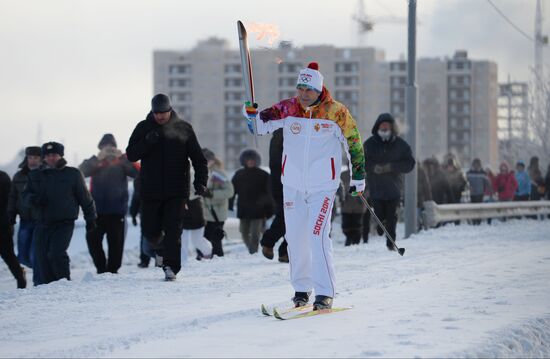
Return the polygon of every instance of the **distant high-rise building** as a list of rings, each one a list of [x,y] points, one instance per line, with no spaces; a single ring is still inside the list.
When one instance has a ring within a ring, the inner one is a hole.
[[[524,82],[513,82],[508,79],[508,82],[499,84],[498,115],[498,134],[500,146],[500,158],[511,163],[521,157],[524,153],[525,148],[521,148],[520,142],[526,143],[528,136],[528,129],[529,101],[528,84]]]
[[[465,51],[457,51],[451,59],[437,59],[422,58],[418,60],[419,114],[418,122],[419,133],[417,157],[422,159],[432,156],[442,157],[445,153],[454,153],[465,167],[476,157],[481,159],[483,163],[495,166],[498,161],[497,114],[498,83],[496,63],[489,61],[470,60]],[[404,123],[405,109],[406,61],[395,61],[390,63],[391,107],[394,115]]]

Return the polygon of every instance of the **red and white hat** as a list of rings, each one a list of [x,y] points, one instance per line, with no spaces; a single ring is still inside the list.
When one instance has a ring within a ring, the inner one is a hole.
[[[323,75],[319,71],[319,66],[317,62],[310,62],[307,68],[301,70],[298,77],[297,82],[297,86],[305,86],[310,88],[318,92],[322,92],[323,84]]]

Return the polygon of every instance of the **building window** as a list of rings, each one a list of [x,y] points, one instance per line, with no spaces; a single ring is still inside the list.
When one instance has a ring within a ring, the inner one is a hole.
[[[169,73],[172,74],[189,74],[191,71],[191,65],[187,64],[185,65],[169,65]]]
[[[243,92],[236,91],[233,91],[229,92],[225,92],[224,96],[226,101],[242,101],[244,96]]]
[[[225,73],[228,74],[241,74],[241,65],[239,64],[226,64],[224,70]]]
[[[184,102],[191,101],[192,97],[191,92],[177,92],[173,93],[170,93],[169,97],[177,102]]]
[[[169,82],[169,87],[190,87],[191,85],[191,80],[189,79],[170,79]]]
[[[296,91],[279,91],[279,100],[281,100],[291,98],[296,96]]]
[[[297,75],[300,70],[301,68],[302,70],[302,64],[300,63],[292,63],[284,62],[280,64],[279,63],[278,70],[279,68],[279,73],[290,73],[295,74]]]
[[[282,87],[295,87],[297,83],[297,81],[296,77],[283,77],[279,78],[279,86]]]
[[[336,85],[339,86],[354,86],[359,84],[359,78],[354,76],[338,76],[340,77],[336,77]]]
[[[225,87],[242,87],[242,79],[238,78],[227,78],[229,79],[225,79]]]
[[[335,72],[358,72],[359,70],[359,63],[355,62],[340,62],[335,64]]]

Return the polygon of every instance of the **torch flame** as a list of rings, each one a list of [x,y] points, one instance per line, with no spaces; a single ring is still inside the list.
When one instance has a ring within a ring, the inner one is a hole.
[[[262,23],[247,23],[246,27],[248,32],[256,34],[256,39],[260,41],[266,39],[268,44],[271,46],[280,36],[280,31],[278,25],[274,24]]]

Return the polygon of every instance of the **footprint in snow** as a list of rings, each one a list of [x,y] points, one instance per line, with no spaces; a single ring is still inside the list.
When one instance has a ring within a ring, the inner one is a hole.
[[[447,318],[443,318],[442,321],[447,322],[454,322],[459,320],[458,318],[448,317]]]

